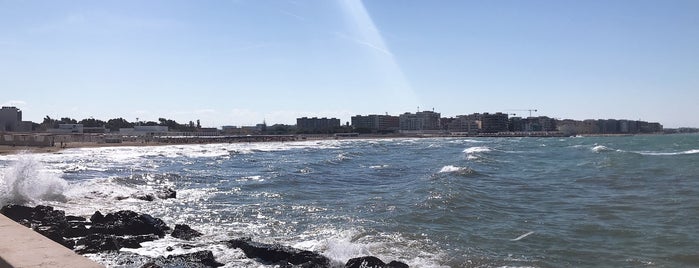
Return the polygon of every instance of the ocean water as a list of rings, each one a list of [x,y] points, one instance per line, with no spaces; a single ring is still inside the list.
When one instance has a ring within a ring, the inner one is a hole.
[[[352,257],[374,255],[387,261],[400,260],[416,267],[699,267],[699,135],[659,135],[654,136],[544,138],[471,138],[336,140],[277,143],[253,143],[68,149],[60,153],[0,156],[0,203],[50,204],[71,214],[89,216],[97,210],[104,212],[129,209],[162,218],[170,225],[185,223],[204,233],[195,250],[208,249],[228,267],[265,267],[236,250],[229,249],[215,242],[240,237],[317,251],[340,264]],[[166,247],[183,241],[167,238],[162,240],[144,243],[144,248],[124,250],[147,256],[156,256],[189,252],[183,248],[167,253]],[[116,198],[155,191],[167,186],[176,189],[178,198],[148,202],[131,198],[123,200]],[[93,254],[88,256],[108,266],[119,267],[108,255]]]

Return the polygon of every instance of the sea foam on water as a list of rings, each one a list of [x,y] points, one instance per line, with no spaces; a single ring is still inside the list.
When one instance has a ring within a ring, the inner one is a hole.
[[[0,175],[0,205],[13,204],[31,204],[41,200],[52,201],[62,201],[66,199],[63,193],[67,186],[67,182],[53,174],[43,171],[43,165],[30,155],[20,155],[19,158]]]

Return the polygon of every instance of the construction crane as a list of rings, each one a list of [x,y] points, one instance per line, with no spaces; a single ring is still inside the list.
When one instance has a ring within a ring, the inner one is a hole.
[[[532,115],[532,112],[538,112],[538,110],[536,109],[511,109],[507,111],[528,111],[529,113],[529,117],[533,116]]]

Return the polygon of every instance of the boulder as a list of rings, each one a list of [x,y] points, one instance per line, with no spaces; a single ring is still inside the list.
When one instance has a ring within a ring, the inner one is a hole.
[[[176,224],[174,229],[171,235],[173,237],[185,240],[191,240],[194,238],[202,236],[202,233],[199,232],[190,228],[188,225],[184,224]]]
[[[156,193],[156,195],[158,198],[163,199],[176,198],[176,191],[173,189],[169,187],[167,187]]]
[[[212,252],[208,250],[191,253],[179,255],[169,256],[163,259],[162,257],[158,259],[164,263],[162,264],[168,264],[177,267],[193,267],[192,263],[193,264],[201,264],[208,267],[217,267],[224,266],[224,264],[217,262],[214,257]]]
[[[113,235],[97,234],[91,234],[77,240],[76,245],[76,252],[80,254],[104,252],[105,251],[117,251],[122,248],[141,248],[140,243],[147,241],[152,241],[158,239],[159,237],[155,235],[146,235],[122,237]]]
[[[92,225],[91,232],[95,233],[115,235],[123,236],[124,235],[145,235],[154,234],[162,238],[165,236],[165,231],[171,230],[161,219],[155,218],[147,214],[139,214],[135,212],[127,210],[123,210],[114,213],[110,213],[104,216],[99,211],[92,215],[91,220],[94,220]]]
[[[345,268],[405,268],[410,267],[406,264],[398,261],[393,261],[388,264],[384,263],[381,259],[373,256],[366,256],[364,257],[352,258],[345,264]]]
[[[297,265],[304,267],[327,267],[331,264],[329,259],[315,252],[279,245],[267,244],[254,242],[246,238],[241,239],[235,239],[227,241],[228,247],[241,249],[245,253],[248,258],[255,258],[264,263],[269,264],[273,264],[282,266]]]

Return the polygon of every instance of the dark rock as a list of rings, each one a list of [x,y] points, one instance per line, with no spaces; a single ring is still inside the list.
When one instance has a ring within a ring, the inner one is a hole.
[[[187,264],[188,263],[199,263],[209,267],[219,267],[224,265],[224,264],[217,262],[214,257],[211,251],[205,250],[207,251],[201,251],[193,253],[186,254],[180,255],[168,256],[164,261],[170,264],[177,265],[181,263]],[[186,265],[182,265],[180,266],[190,267]]]
[[[410,267],[406,264],[402,262],[396,261],[392,261],[387,264],[387,267],[394,268],[408,268]]]
[[[248,258],[255,258],[266,264],[273,264],[282,266],[286,263],[294,265],[299,265],[305,267],[327,267],[331,264],[329,259],[317,253],[313,252],[280,245],[273,245],[253,242],[249,239],[234,239],[227,242],[230,248],[239,248],[245,253]]]
[[[388,264],[384,263],[381,259],[373,256],[366,256],[364,257],[352,258],[345,264],[345,268],[405,268],[410,267],[406,264],[398,261],[393,261]]]
[[[176,224],[174,229],[172,233],[171,234],[172,237],[179,238],[185,240],[192,240],[193,238],[202,236],[202,233],[199,232],[190,228],[188,225],[184,224]]]
[[[91,233],[89,229],[87,229],[85,224],[83,223],[70,223],[70,226],[64,230],[64,236],[70,238],[79,237],[83,237],[88,235]]]
[[[0,210],[0,213],[6,216],[14,221],[18,222],[22,220],[28,220],[32,219],[33,211],[34,209],[30,207],[10,204],[10,205],[3,206]]]
[[[64,237],[64,230],[59,227],[55,225],[40,225],[33,229],[37,232],[57,243],[62,245],[70,249],[74,249],[74,244],[72,240],[66,240]]]
[[[98,223],[104,223],[105,217],[98,211],[96,211],[90,218],[90,220],[93,224]]]
[[[149,262],[140,267],[141,268],[162,268],[162,267],[158,265],[153,262]]]
[[[67,221],[72,222],[85,222],[87,219],[83,217],[76,216],[72,216],[68,215],[69,216],[65,216]]]
[[[135,212],[127,210],[110,213],[105,216],[101,217],[101,213],[97,212],[90,219],[94,218],[98,221],[94,222],[90,230],[94,233],[108,234],[113,235],[143,235],[154,234],[160,237],[164,237],[166,231],[171,229],[160,219],[155,218],[147,214],[139,214]]]
[[[166,247],[166,251],[172,251],[175,249],[171,246],[167,246],[169,247]]]
[[[177,198],[176,197],[176,192],[174,189],[167,187],[160,191],[161,192],[156,193],[156,196],[161,199]]]
[[[155,200],[155,196],[152,194],[144,194],[140,193],[142,194],[136,194],[131,197],[142,200],[146,201],[150,201],[148,202]]]
[[[119,250],[121,246],[118,240],[115,236],[110,235],[98,234],[92,234],[77,240],[76,245],[76,252],[80,254],[92,253],[96,253],[104,251]]]

